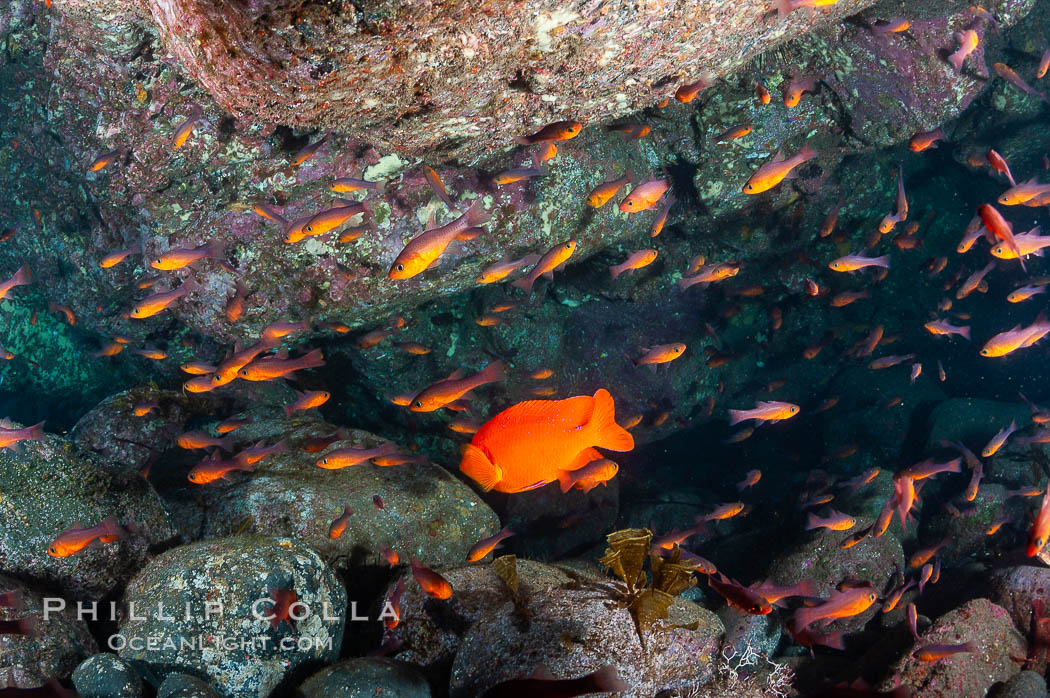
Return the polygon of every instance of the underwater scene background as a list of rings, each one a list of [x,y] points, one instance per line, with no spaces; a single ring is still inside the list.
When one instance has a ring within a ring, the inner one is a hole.
[[[859,696],[1045,697],[1050,618],[1050,385],[1047,381],[1050,171],[1050,0],[778,0],[399,2],[376,0],[4,0],[0,19],[0,694],[13,696],[160,697]]]

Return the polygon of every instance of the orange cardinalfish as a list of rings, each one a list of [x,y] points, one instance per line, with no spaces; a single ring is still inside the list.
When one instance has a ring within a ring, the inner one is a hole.
[[[1017,325],[1012,329],[993,336],[980,350],[980,355],[986,357],[1002,357],[1022,348],[1030,347],[1050,333],[1050,325],[1047,321],[1045,313],[1041,313],[1031,325],[1024,327]]]
[[[620,132],[626,141],[634,140],[638,140],[648,135],[651,131],[651,127],[644,124],[628,123],[626,124],[611,125],[607,127],[607,131],[613,131]]]
[[[327,133],[318,140],[305,146],[296,153],[290,161],[291,166],[296,167],[304,163],[313,157],[322,146],[327,142],[329,135]]]
[[[487,214],[482,206],[480,197],[474,201],[465,213],[446,225],[425,231],[411,240],[403,249],[394,261],[388,273],[388,279],[401,280],[414,277],[428,268],[440,257],[455,239],[471,239],[474,234],[468,234],[468,230],[479,225],[487,219]]]
[[[477,283],[485,284],[498,282],[504,279],[515,271],[524,266],[535,264],[539,259],[539,255],[531,254],[516,260],[503,261],[492,264],[483,269],[475,279]]]
[[[384,442],[378,446],[370,448],[354,447],[349,447],[335,450],[328,453],[316,461],[316,465],[324,469],[339,469],[358,465],[376,457],[398,453],[398,447],[393,442]]]
[[[214,452],[211,456],[203,460],[191,470],[187,477],[189,481],[199,485],[208,484],[220,480],[232,480],[229,474],[235,471],[254,472],[254,468],[251,464],[240,461],[236,459],[224,460],[219,459],[218,452]]]
[[[220,259],[224,256],[224,249],[221,241],[215,240],[195,248],[180,248],[161,253],[150,262],[150,266],[156,269],[166,271],[181,269],[199,260],[207,258]]]
[[[856,518],[840,512],[832,510],[832,513],[826,517],[819,517],[812,512],[808,513],[805,529],[810,530],[821,528],[833,531],[847,531],[853,528],[857,522]]]
[[[656,346],[651,348],[643,348],[643,355],[639,358],[633,361],[635,366],[649,365],[651,366],[672,361],[678,358],[683,354],[687,347],[684,343],[673,343]]]
[[[703,74],[697,81],[680,85],[677,89],[674,96],[676,100],[682,103],[689,103],[703,90],[711,86],[714,82],[714,76],[709,74]]]
[[[438,599],[447,599],[451,597],[453,593],[453,588],[447,580],[435,571],[424,565],[414,557],[410,557],[410,563],[413,576],[416,581],[419,585],[428,595]]]
[[[993,64],[993,69],[999,76],[1018,89],[1028,95],[1037,97],[1045,102],[1048,101],[1045,92],[1041,92],[1036,90],[1027,84],[1014,70],[1004,63],[998,62]]]
[[[611,278],[615,281],[623,272],[631,272],[649,265],[654,262],[658,255],[657,249],[642,249],[631,253],[623,263],[609,267]]]
[[[319,367],[325,365],[321,350],[315,349],[295,359],[270,358],[258,360],[245,366],[237,372],[237,377],[250,381],[265,381],[285,377],[296,371]]]
[[[39,423],[28,427],[18,428],[13,428],[13,425],[7,418],[0,421],[0,449],[9,447],[16,443],[23,441],[33,441],[42,440],[44,436],[42,429],[44,422]]]
[[[341,205],[319,211],[311,216],[298,219],[292,223],[286,228],[284,242],[292,245],[309,237],[316,237],[326,234],[342,225],[355,215],[371,213],[367,203],[338,199]],[[358,236],[354,236],[340,242],[350,242]]]
[[[761,594],[743,586],[720,573],[716,575],[708,575],[709,586],[720,594],[726,601],[729,606],[742,612],[754,615],[765,615],[772,612],[772,604]]]
[[[272,323],[263,330],[261,337],[264,343],[272,344],[294,332],[310,330],[309,325],[306,321],[290,322],[292,321],[278,321]]]
[[[964,62],[973,52],[979,46],[979,35],[972,29],[967,29],[961,32],[954,32],[953,39],[959,43],[959,48],[947,57],[948,62],[956,72],[961,72]]]
[[[236,379],[239,371],[253,361],[262,353],[273,348],[274,343],[264,340],[244,349],[233,353],[215,368],[210,380],[212,387],[218,387],[229,383]]]
[[[723,142],[740,138],[750,134],[753,129],[753,125],[749,124],[736,126],[726,130],[714,138],[714,142]]]
[[[936,661],[951,656],[962,653],[971,653],[976,654],[979,650],[976,644],[973,641],[960,644],[930,644],[921,646],[912,652],[912,656],[921,661],[929,662]]]
[[[1041,228],[1037,226],[1027,233],[1015,235],[1014,242],[1022,257],[1030,255],[1043,256],[1043,249],[1050,247],[1050,236],[1039,235]],[[998,259],[1015,259],[1015,252],[1005,243],[1000,243],[991,249],[991,254]]]
[[[188,431],[176,437],[175,442],[179,447],[188,450],[201,449],[211,447],[218,447],[228,452],[232,450],[232,437],[213,437],[202,431]]]
[[[23,264],[15,273],[12,277],[0,283],[0,299],[5,298],[10,291],[16,287],[30,284],[30,275],[28,270]]]
[[[748,472],[743,480],[736,484],[736,488],[741,492],[745,489],[752,487],[760,481],[762,474],[761,470],[753,469]]]
[[[591,456],[596,457],[579,470],[569,471],[562,471],[559,475],[559,481],[562,492],[565,493],[574,488],[582,490],[585,494],[599,485],[607,486],[607,483],[618,473],[618,464],[606,458],[602,458],[600,453],[591,448]]]
[[[900,472],[901,475],[906,476],[915,481],[925,479],[941,473],[957,473],[961,472],[961,458],[958,457],[945,462],[938,462],[931,458],[929,458],[906,468]]]
[[[742,502],[732,502],[720,505],[710,513],[697,520],[699,521],[717,521],[730,519],[742,513],[746,505]]]
[[[930,148],[936,148],[937,141],[946,139],[944,133],[940,127],[931,131],[919,132],[913,135],[909,142],[909,149],[915,152],[922,152]]]
[[[900,17],[889,20],[879,20],[869,27],[875,34],[883,34],[900,33],[908,30],[911,25],[911,21]]]
[[[431,348],[418,342],[403,341],[401,342],[395,342],[394,346],[398,349],[408,354],[412,355],[421,356],[429,354],[431,352]]]
[[[380,183],[366,180],[348,177],[341,177],[333,181],[330,189],[338,193],[349,193],[366,189],[374,191],[379,191],[380,187]]]
[[[615,422],[615,406],[612,396],[603,388],[591,396],[579,396],[562,400],[521,402],[504,410],[486,422],[464,449],[460,470],[484,489],[510,493],[521,492],[536,488],[558,479],[562,472],[580,469],[594,460],[593,446],[618,451],[628,451],[634,448],[634,438]]]
[[[158,293],[147,297],[135,305],[131,310],[130,317],[137,319],[144,319],[155,315],[163,311],[176,301],[194,291],[198,290],[199,286],[193,277],[186,279],[179,287],[170,291]]]
[[[140,248],[138,246],[129,248],[108,253],[99,263],[99,267],[106,269],[111,268],[115,266],[131,255],[139,252]]]
[[[994,236],[1004,242],[1009,250],[1014,253],[1021,264],[1022,270],[1026,271],[1023,257],[1014,237],[1012,226],[994,207],[988,204],[980,204],[977,212],[985,226]]]
[[[669,195],[665,197],[664,202],[657,211],[650,229],[650,237],[655,237],[659,236],[662,230],[665,225],[671,208],[675,202],[674,196]]]
[[[756,80],[754,81],[755,95],[759,102],[763,105],[768,105],[771,101],[771,96],[766,87]]]
[[[292,404],[283,406],[286,416],[290,418],[292,414],[296,411],[312,409],[320,406],[326,403],[330,398],[330,394],[326,391],[309,391],[305,392],[297,393],[298,397]]]
[[[619,210],[628,213],[634,213],[651,208],[657,204],[670,187],[670,179],[666,178],[660,179],[653,178],[632,188],[631,192],[619,203]]]
[[[799,411],[799,406],[788,402],[767,401],[759,402],[755,408],[748,410],[729,410],[729,422],[731,426],[747,420],[756,420],[759,425],[768,422],[773,423],[791,418],[797,415]]]
[[[446,206],[450,211],[457,211],[457,207],[451,198],[443,182],[437,172],[430,166],[424,165],[422,169],[424,177],[432,191]]]
[[[1004,175],[1012,186],[1016,186],[1016,182],[1011,172],[1007,161],[997,152],[993,149],[989,149],[986,154],[986,158],[992,169]]]
[[[569,140],[577,136],[582,131],[582,123],[577,121],[567,120],[550,123],[531,135],[514,138],[515,142],[522,145],[527,145],[557,141]]]
[[[817,583],[811,579],[805,579],[790,586],[775,585],[769,580],[756,584],[750,585],[749,589],[759,594],[770,603],[779,606],[783,606],[786,604],[780,603],[783,599],[791,597],[807,597],[811,598],[817,596]]]
[[[840,591],[833,591],[830,599],[818,606],[800,609],[795,613],[793,627],[800,629],[805,628],[820,620],[828,621],[856,616],[864,612],[874,604],[877,599],[877,593],[871,587],[853,587]]]
[[[1026,550],[1026,554],[1030,557],[1037,555],[1045,546],[1050,535],[1050,483],[1048,483],[1040,508],[1033,522],[1032,528],[1030,530]]]
[[[349,519],[353,512],[348,506],[344,505],[344,509],[340,516],[339,516],[330,523],[328,534],[330,539],[337,539],[341,537],[345,530]]]
[[[1044,196],[1050,192],[1050,184],[1038,183],[1034,177],[1029,180],[1015,185],[1010,188],[997,199],[998,203],[1004,205],[1016,205],[1023,204],[1035,198]]]
[[[603,182],[590,191],[586,199],[587,205],[596,208],[600,208],[613,198],[620,189],[633,182],[633,178],[630,173],[626,173],[620,178]]]
[[[852,272],[871,267],[881,267],[887,269],[890,267],[890,259],[889,255],[885,255],[877,257],[864,257],[860,255],[847,255],[836,259],[829,263],[828,267],[834,271],[839,272]]]
[[[743,187],[743,192],[750,195],[757,194],[771,189],[779,184],[782,180],[794,177],[792,170],[802,164],[816,157],[818,153],[806,143],[798,154],[785,159],[781,151],[777,151],[772,161],[761,166],[748,180]]]
[[[502,541],[514,535],[514,532],[507,527],[503,527],[499,532],[492,536],[479,541],[471,548],[466,557],[467,562],[476,562],[482,559],[499,547]]]
[[[553,272],[564,264],[577,248],[577,240],[570,240],[553,247],[543,254],[527,275],[511,283],[510,285],[523,289],[526,294],[531,294],[535,281],[542,276],[553,281]]]
[[[427,387],[414,396],[409,406],[412,411],[419,412],[431,412],[446,406],[465,396],[474,389],[486,384],[506,379],[505,367],[502,362],[496,361],[491,363],[481,371],[469,377],[464,377],[463,369],[458,369],[446,378]]]
[[[168,358],[168,353],[160,349],[149,347],[138,349],[132,349],[130,353],[152,360],[162,360]]]
[[[218,423],[214,428],[215,431],[221,435],[229,434],[243,426],[252,423],[252,419],[250,416],[245,418],[230,418]]]
[[[119,148],[102,154],[95,158],[89,166],[88,170],[92,172],[96,172],[104,168],[113,162],[120,154],[121,150]]]
[[[984,448],[981,453],[982,457],[986,458],[990,457],[1000,450],[1012,434],[1017,430],[1016,421],[1012,420],[1010,424],[997,432]]]
[[[787,108],[795,108],[800,102],[801,98],[804,93],[814,93],[819,89],[820,79],[815,77],[806,77],[796,76],[791,81],[783,83],[783,102]],[[796,2],[812,2],[821,0],[793,0]]]
[[[233,323],[237,322],[243,314],[245,303],[249,290],[241,280],[237,280],[235,286],[235,293],[225,307],[224,312],[226,318],[228,322]]]
[[[180,366],[180,370],[191,375],[204,375],[214,373],[216,369],[216,367],[205,362],[199,361],[194,361],[192,362],[188,362]]]
[[[172,150],[177,150],[184,145],[192,133],[198,120],[203,116],[203,110],[196,106],[187,117],[176,129],[173,135]]]
[[[97,525],[86,528],[77,528],[75,522],[73,528],[59,534],[47,549],[48,556],[56,557],[69,557],[87,548],[95,548],[104,543],[113,542],[127,532],[118,525],[114,516],[109,516]]]
[[[699,267],[694,275],[690,276],[685,276],[678,281],[678,286],[683,290],[700,283],[714,283],[735,276],[741,270],[741,265],[737,263],[717,263],[703,265]]]

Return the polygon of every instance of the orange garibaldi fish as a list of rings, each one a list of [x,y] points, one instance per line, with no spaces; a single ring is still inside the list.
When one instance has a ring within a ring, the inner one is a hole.
[[[592,396],[579,396],[555,401],[528,401],[517,404],[501,412],[484,424],[465,448],[460,466],[461,471],[480,485],[483,489],[511,493],[527,491],[557,480],[564,472],[579,469],[595,459],[592,446],[617,451],[630,451],[634,445],[633,437],[615,422],[614,400],[607,390],[601,389]]]

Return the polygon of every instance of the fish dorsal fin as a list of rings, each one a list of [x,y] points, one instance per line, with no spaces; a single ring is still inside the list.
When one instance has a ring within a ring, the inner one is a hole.
[[[463,378],[465,374],[463,368],[458,368],[443,380],[450,381],[459,380]]]
[[[533,671],[529,677],[531,679],[546,681],[551,681],[555,680],[553,676],[543,664],[539,664]]]
[[[774,155],[772,161],[774,163],[781,162],[785,159],[782,148],[778,150]]]

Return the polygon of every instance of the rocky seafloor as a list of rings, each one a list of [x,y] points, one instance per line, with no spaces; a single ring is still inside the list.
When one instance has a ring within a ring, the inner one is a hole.
[[[0,282],[25,266],[30,283],[0,293],[0,432],[44,421],[44,434],[0,449],[0,694],[189,697],[578,695],[583,684],[557,683],[615,667],[622,696],[1045,696],[1050,628],[1050,555],[1031,550],[1050,474],[1050,399],[1041,334],[999,358],[978,353],[997,332],[1040,327],[1050,272],[1040,254],[1018,261],[989,255],[997,239],[959,244],[981,204],[994,204],[1018,234],[1048,223],[1043,206],[996,204],[1010,183],[993,166],[1001,157],[1018,183],[1050,178],[1044,55],[1050,45],[1050,1],[842,0],[780,16],[773,0],[662,2],[347,2],[343,0],[8,0],[0,8]],[[617,462],[616,476],[588,489],[487,492],[458,465],[478,425],[516,403],[594,394],[606,388],[635,447],[601,454]],[[324,363],[273,381],[236,380],[202,392],[180,366],[228,362],[280,322],[299,323],[258,355],[270,363],[320,350]],[[411,279],[389,278],[407,244],[424,230],[451,223],[472,205],[479,225]],[[407,409],[423,390],[459,370],[471,375],[498,361],[508,375],[435,412]],[[511,284],[531,263],[496,284],[478,281],[492,263],[541,255],[574,240],[572,255],[529,293]],[[817,153],[769,191],[749,196],[742,188],[759,166],[807,146]],[[652,236],[657,210],[621,211],[624,193],[658,177],[669,181],[667,222]],[[583,125],[550,159],[515,139],[566,119]],[[775,424],[730,425],[732,414],[762,400],[795,404],[799,412]],[[340,206],[364,203],[329,233],[286,243],[290,229]],[[58,538],[111,521],[118,530],[67,556],[48,553]],[[317,463],[340,448],[380,448],[380,459],[334,470]],[[273,452],[204,485],[187,476],[269,446]],[[889,256],[890,270],[836,273],[828,263],[846,255]],[[808,626],[799,621],[826,599],[876,598]],[[179,287],[189,292],[152,317],[135,317],[136,303]],[[601,208],[586,203],[595,186],[627,176],[631,183]],[[616,276],[609,269],[647,248],[657,251],[653,263]],[[637,365],[651,348],[682,344],[685,350],[657,366]],[[684,288],[683,278],[725,263],[729,277]],[[201,248],[203,257],[174,270],[150,262]],[[512,530],[496,551],[470,562],[476,542]],[[899,172],[909,208],[889,233],[877,227],[899,208]],[[971,32],[976,45],[957,70],[948,59]],[[756,609],[755,594],[779,585],[793,592]],[[289,412],[301,394],[324,390],[324,404]],[[344,177],[372,183],[357,192],[334,191]],[[942,336],[926,328],[935,319],[966,329]],[[701,78],[707,86],[688,102],[676,97]],[[935,148],[914,144],[940,128]],[[809,87],[791,107],[793,84]]]

